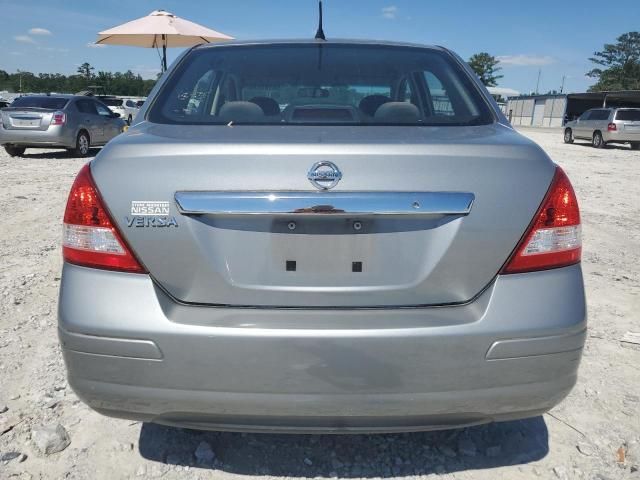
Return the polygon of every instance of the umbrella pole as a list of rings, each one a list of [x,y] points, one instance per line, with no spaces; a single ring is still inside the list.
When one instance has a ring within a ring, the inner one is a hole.
[[[163,73],[166,72],[167,68],[167,63],[166,52],[167,46],[166,37],[163,33],[162,37],[163,43],[163,52],[162,69]]]

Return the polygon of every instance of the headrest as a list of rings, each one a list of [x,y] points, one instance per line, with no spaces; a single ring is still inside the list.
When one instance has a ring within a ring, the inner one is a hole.
[[[416,106],[407,102],[389,102],[380,106],[377,110],[374,116],[376,122],[383,123],[418,123],[420,120],[420,112]]]
[[[263,113],[267,116],[271,116],[280,115],[280,109],[279,105],[277,101],[271,98],[262,96],[258,96],[250,99],[249,102],[253,103],[257,105],[262,109]]]
[[[219,116],[224,122],[246,122],[250,123],[255,122],[259,122],[264,120],[264,114],[261,108],[254,103],[243,101],[233,101],[224,103],[220,109]]]
[[[391,99],[384,95],[376,94],[367,96],[362,99],[359,104],[359,109],[368,116],[373,117],[380,106],[386,103],[391,102]]]

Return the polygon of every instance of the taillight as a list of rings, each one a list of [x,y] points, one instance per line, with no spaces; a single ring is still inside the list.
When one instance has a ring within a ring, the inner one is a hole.
[[[617,131],[617,127],[615,123],[609,123],[608,126],[608,131]]]
[[[50,124],[53,125],[64,125],[66,121],[66,114],[63,112],[58,111],[53,113]]]
[[[146,271],[135,257],[118,231],[105,207],[91,174],[89,164],[85,164],[79,172],[74,182],[69,195],[64,216],[63,233],[63,258],[67,262],[84,266],[137,273],[145,273]]]
[[[556,171],[550,187],[541,205],[527,231],[513,254],[502,270],[502,274],[526,272],[561,267],[579,263],[581,258],[581,231],[579,207],[575,193],[567,176],[560,167],[556,167]]]

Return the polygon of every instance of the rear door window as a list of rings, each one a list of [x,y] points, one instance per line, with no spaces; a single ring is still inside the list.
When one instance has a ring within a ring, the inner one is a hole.
[[[583,121],[590,120],[591,118],[591,114],[594,112],[592,111],[586,111],[577,119]]]
[[[309,125],[321,124],[384,125],[471,125],[492,123],[494,118],[488,105],[473,81],[449,55],[439,50],[426,48],[374,45],[332,44],[309,44],[244,45],[195,49],[171,75],[149,112],[149,120],[156,123],[181,124],[286,124]]]
[[[628,110],[618,110],[616,114],[616,120],[625,121],[640,121],[640,109],[630,109]]]
[[[605,110],[599,109],[601,110],[596,110],[592,111],[590,116],[589,119],[592,120],[606,120],[609,118],[610,112],[609,110]]]
[[[94,115],[97,115],[97,112],[94,106],[94,102],[90,100],[78,100],[76,103],[78,110],[82,113]]]

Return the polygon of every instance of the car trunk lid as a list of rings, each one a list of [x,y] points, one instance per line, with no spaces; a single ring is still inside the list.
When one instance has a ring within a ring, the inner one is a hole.
[[[121,232],[159,286],[181,302],[217,305],[286,307],[378,307],[455,304],[469,301],[490,283],[521,238],[545,194],[554,172],[553,164],[533,144],[501,124],[472,127],[388,127],[166,126],[142,124],[109,144],[91,167],[95,180]],[[341,170],[342,178],[329,192],[315,188],[307,178],[310,168],[319,162],[331,162]]]
[[[42,108],[31,108],[9,107],[2,110],[2,119],[3,127],[8,130],[48,130],[55,110]]]

